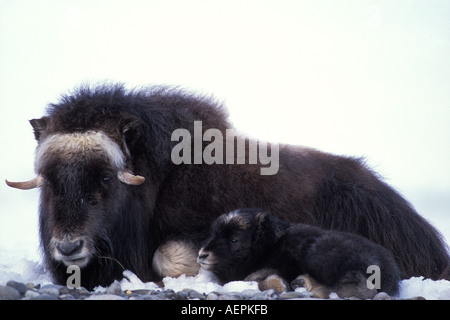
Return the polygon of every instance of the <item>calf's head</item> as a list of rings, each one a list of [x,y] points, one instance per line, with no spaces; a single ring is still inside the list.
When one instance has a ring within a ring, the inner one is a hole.
[[[38,142],[35,159],[35,170],[38,176],[30,181],[20,182],[5,181],[11,187],[23,189],[41,188],[40,219],[41,241],[45,250],[46,258],[67,265],[77,265],[82,268],[87,265],[92,257],[101,253],[104,248],[110,246],[111,230],[111,224],[118,223],[121,219],[119,214],[127,204],[128,185],[141,185],[146,178],[131,173],[129,163],[129,155],[124,141],[119,141],[104,131],[98,130],[70,131],[52,131],[46,130],[49,120],[45,118],[30,120],[35,131],[35,135]]]
[[[248,270],[259,256],[262,252],[268,243],[263,239],[266,235],[266,224],[263,222],[267,220],[267,214],[258,209],[240,209],[220,216],[211,225],[209,238],[199,252],[197,260],[201,267],[214,273],[221,281],[225,282],[235,280],[243,280],[247,274]]]

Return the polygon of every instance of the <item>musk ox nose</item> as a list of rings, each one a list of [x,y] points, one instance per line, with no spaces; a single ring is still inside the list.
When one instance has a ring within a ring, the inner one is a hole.
[[[66,237],[65,236],[64,240],[56,243],[56,247],[59,252],[60,253],[65,256],[69,256],[74,255],[80,253],[83,247],[85,241],[81,240],[71,241]]]

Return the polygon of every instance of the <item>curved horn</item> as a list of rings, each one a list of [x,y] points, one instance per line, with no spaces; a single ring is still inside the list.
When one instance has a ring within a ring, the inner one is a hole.
[[[133,175],[131,172],[123,170],[122,170],[118,172],[118,177],[121,182],[131,185],[138,185],[142,184],[145,180],[145,178],[141,176],[137,175]]]
[[[11,187],[19,189],[26,190],[40,187],[45,183],[45,179],[40,175],[37,176],[37,177],[31,180],[22,182],[11,182],[7,180],[5,180],[6,184]]]

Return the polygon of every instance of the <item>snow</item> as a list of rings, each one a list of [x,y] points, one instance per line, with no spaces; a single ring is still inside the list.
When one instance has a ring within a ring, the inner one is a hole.
[[[241,292],[245,290],[258,290],[258,284],[253,281],[244,282],[246,281],[233,281],[226,284],[222,286],[218,284],[213,274],[200,268],[199,274],[196,276],[192,276],[188,277],[183,275],[177,278],[167,277],[163,279],[163,283],[167,289],[171,289],[177,292],[187,288],[193,289],[199,292],[205,293],[209,293],[214,291],[223,293],[224,292]]]
[[[140,289],[155,290],[171,289],[176,292],[182,291],[184,289],[192,289],[199,292],[207,294],[213,292],[225,293],[230,292],[242,292],[246,290],[254,290],[259,291],[257,282],[251,281],[234,281],[227,283],[223,286],[217,283],[215,276],[211,272],[201,269],[200,270],[197,276],[190,276],[182,275],[176,278],[170,277],[165,277],[163,280],[164,288],[162,288],[153,282],[143,283],[135,274],[128,270],[124,271],[124,278],[119,282],[123,291]],[[95,292],[100,293],[106,292],[106,288],[99,286],[94,289]]]
[[[51,283],[51,276],[44,268],[40,259],[34,257],[30,257],[27,253],[21,250],[20,246],[16,246],[16,248],[7,248],[0,246],[0,285],[4,285],[8,280],[14,280],[25,283],[31,282],[44,285],[45,284]]]
[[[5,285],[9,280],[13,280],[25,283],[31,282],[37,284],[42,284],[40,285],[48,284],[52,282],[50,275],[39,262],[25,259],[21,259],[14,261],[8,261],[7,263],[1,262],[0,265],[0,285]]]
[[[422,296],[427,299],[438,300],[450,300],[450,281],[445,280],[441,280],[435,281],[421,277],[414,277],[407,280],[403,280],[400,285],[400,291],[399,296],[402,298],[408,298],[416,296]]]
[[[120,281],[121,286],[122,290],[126,291],[127,290],[136,290],[140,289],[155,290],[159,289],[159,286],[152,282],[145,283],[140,280],[135,274],[128,270],[125,270],[123,274],[124,275],[124,279]]]

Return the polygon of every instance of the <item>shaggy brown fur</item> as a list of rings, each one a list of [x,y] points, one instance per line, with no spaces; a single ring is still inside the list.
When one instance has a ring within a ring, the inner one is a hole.
[[[401,268],[403,277],[422,276],[437,280],[449,263],[446,247],[437,231],[413,209],[411,205],[367,167],[361,159],[333,155],[315,150],[285,145],[280,146],[279,159],[279,172],[275,175],[260,175],[261,164],[217,165],[198,164],[188,165],[175,165],[171,160],[171,150],[177,143],[170,140],[174,129],[183,128],[193,132],[194,121],[202,121],[203,131],[212,128],[218,129],[225,135],[225,130],[232,127],[228,121],[225,109],[215,101],[178,90],[159,87],[128,91],[121,85],[105,85],[93,88],[86,86],[62,97],[58,103],[49,105],[46,117],[30,120],[39,144],[55,134],[98,132],[108,137],[119,148],[113,152],[93,149],[84,156],[62,157],[60,148],[40,159],[38,174],[42,177],[25,186],[42,186],[40,209],[40,234],[47,264],[58,282],[65,283],[66,267],[54,258],[54,253],[63,248],[62,253],[90,253],[90,260],[83,260],[82,285],[89,288],[98,285],[107,285],[122,275],[122,266],[136,273],[143,281],[155,279],[151,269],[153,253],[162,243],[184,232],[205,229],[219,214],[243,207],[258,207],[269,211],[287,221],[304,223],[362,235],[390,250]],[[124,180],[123,170],[139,175]],[[123,152],[123,161],[116,156],[119,149]],[[104,141],[100,146],[113,145]]]

